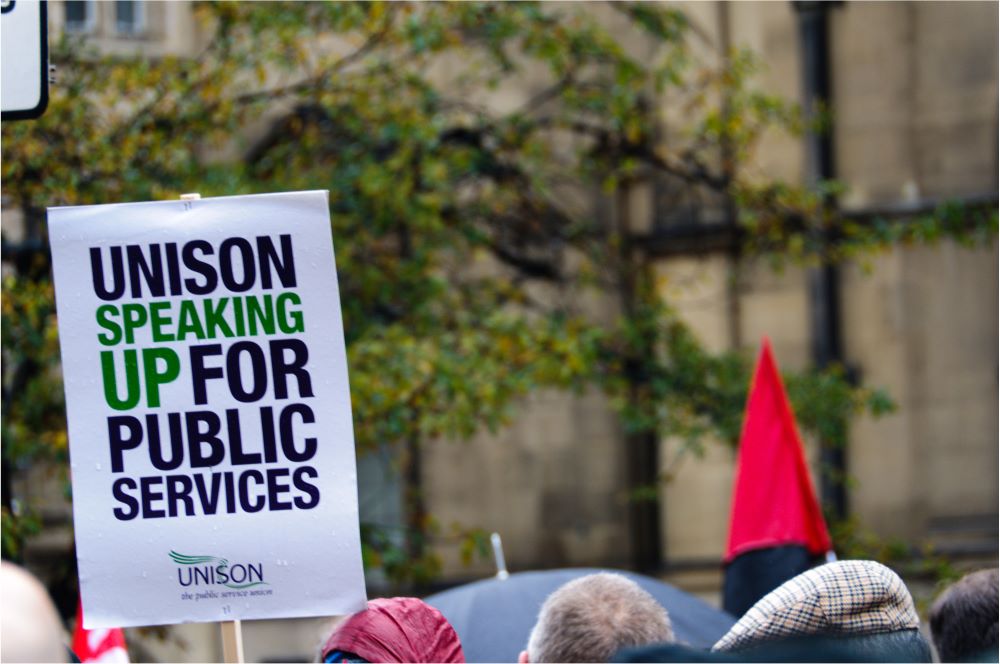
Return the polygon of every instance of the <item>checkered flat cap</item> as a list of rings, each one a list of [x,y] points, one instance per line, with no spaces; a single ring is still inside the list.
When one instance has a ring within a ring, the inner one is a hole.
[[[766,641],[796,636],[823,634],[864,635],[919,628],[919,620],[910,594],[900,577],[887,567],[874,561],[853,560],[833,562],[814,568],[789,580],[757,602],[714,646],[712,650],[725,651],[739,650]]]

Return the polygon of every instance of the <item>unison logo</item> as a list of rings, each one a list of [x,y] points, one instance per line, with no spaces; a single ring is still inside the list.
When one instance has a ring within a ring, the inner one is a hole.
[[[263,563],[238,563],[230,565],[228,560],[214,556],[181,554],[171,550],[169,554],[170,558],[179,565],[177,572],[179,584],[184,587],[206,585],[220,585],[235,589],[241,589],[270,584],[263,580]]]

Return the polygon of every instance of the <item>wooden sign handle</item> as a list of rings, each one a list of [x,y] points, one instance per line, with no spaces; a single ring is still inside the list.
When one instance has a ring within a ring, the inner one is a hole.
[[[227,664],[243,664],[244,658],[241,623],[238,619],[233,621],[225,621],[220,623],[223,649],[223,661]]]
[[[244,658],[241,624],[239,620],[219,622],[220,626],[223,649],[223,659],[226,664],[243,664]],[[187,193],[181,195],[179,199],[188,201],[193,200],[199,200],[202,196],[198,193]]]

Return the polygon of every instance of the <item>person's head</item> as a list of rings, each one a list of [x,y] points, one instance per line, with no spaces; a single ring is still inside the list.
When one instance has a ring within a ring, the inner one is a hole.
[[[919,621],[911,595],[900,578],[892,570],[874,561],[849,560],[831,563],[814,568],[789,580],[757,602],[714,646],[712,650],[742,653],[769,642],[816,636],[861,637],[877,635],[893,635],[885,638],[897,645],[897,641],[919,640],[912,652],[926,652],[928,659],[930,653],[919,631]]]
[[[450,624],[438,610],[416,598],[398,597],[370,600],[366,610],[357,613],[337,624],[322,650],[322,662],[466,662],[458,636]]]
[[[986,569],[969,574],[949,587],[933,604],[929,621],[934,644],[942,661],[949,662],[979,660],[987,654],[996,659],[998,647],[998,569]]]
[[[575,579],[564,585],[550,595],[542,606],[537,622],[530,635],[527,650],[521,653],[520,662],[607,662],[622,648],[674,641],[672,627],[666,611],[651,595],[625,576],[609,573],[599,573]]]
[[[0,662],[66,662],[68,651],[64,643],[62,624],[55,608],[46,590],[38,580],[22,568],[3,561],[0,565],[0,589],[4,598],[0,605],[0,632],[3,636],[0,647]]]

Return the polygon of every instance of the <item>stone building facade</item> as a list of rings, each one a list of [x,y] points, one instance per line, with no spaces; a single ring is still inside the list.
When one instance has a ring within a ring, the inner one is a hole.
[[[839,271],[843,361],[871,385],[887,388],[900,408],[880,420],[858,419],[851,430],[846,466],[853,479],[848,497],[849,512],[880,537],[898,537],[914,545],[933,544],[942,552],[995,556],[997,545],[998,458],[997,247],[970,250],[946,241],[937,247],[900,247]],[[928,210],[948,198],[997,203],[997,10],[983,3],[871,3],[838,4],[828,15],[835,176],[849,187],[840,205],[851,213]],[[508,563],[517,568],[588,564],[621,564],[628,559],[621,432],[599,395],[538,394],[527,402],[514,425],[499,435],[431,447],[426,468],[429,505],[438,518],[476,524],[503,533]],[[809,277],[802,267],[775,273],[767,265],[743,262],[738,268],[724,251],[659,258],[656,267],[668,296],[710,349],[755,348],[764,334],[770,336],[782,367],[799,370],[812,364]],[[729,449],[721,445],[708,449],[705,459],[688,459],[661,492],[664,560],[668,569],[718,569],[725,542],[734,459]],[[802,98],[803,67],[797,10],[791,3],[692,3],[683,7],[714,44],[751,47],[767,66],[762,85],[791,99]],[[756,167],[765,174],[799,182],[804,177],[806,149],[802,139],[774,136],[766,141]],[[656,205],[640,199],[634,207],[656,225]],[[677,443],[663,440],[660,459],[673,457]],[[655,184],[643,195],[656,197]],[[457,565],[448,571],[466,576]]]
[[[998,486],[998,255],[996,242],[988,249],[966,249],[947,241],[935,247],[903,247],[839,269],[839,301],[843,360],[871,385],[886,387],[900,406],[896,413],[877,420],[859,419],[851,429],[846,465],[854,480],[848,494],[848,511],[873,532],[953,554],[996,558]],[[836,4],[827,15],[834,175],[849,187],[839,204],[848,211],[929,209],[947,197],[996,203],[998,175],[998,11],[995,3],[871,2]],[[425,447],[422,477],[427,507],[442,524],[458,523],[501,533],[511,570],[578,565],[625,566],[629,559],[623,433],[602,395],[540,392],[522,403],[510,428],[466,442],[438,441]],[[665,253],[655,264],[666,294],[710,349],[753,348],[768,334],[783,368],[800,369],[813,363],[810,276],[803,267],[776,273],[763,264],[733,260],[729,253],[707,250],[691,254]],[[733,469],[733,452],[718,444],[701,459],[688,458],[660,493],[665,572],[689,588],[710,593],[719,586],[719,563],[725,543]],[[803,93],[802,33],[796,7],[786,2],[680,3],[712,48],[750,46],[767,66],[760,80],[767,89],[798,100]],[[117,15],[116,2],[51,2],[52,30],[90,31],[109,50],[191,54],[198,42],[187,2],[139,3],[129,23]],[[323,627],[322,621],[263,622],[244,625],[248,662],[307,655]],[[399,519],[399,486],[390,455],[366,460],[360,472],[362,509],[382,520]],[[807,176],[807,149],[801,138],[768,137],[755,167],[768,176],[799,180]],[[188,625],[177,631],[188,644],[142,640],[150,656],[171,660],[219,658],[215,626]],[[463,566],[454,547],[441,543],[446,581],[459,581],[493,573],[490,560]],[[650,183],[636,195],[634,214],[652,228],[659,224],[656,183]],[[660,459],[672,459],[677,442],[662,440]],[[613,317],[613,306],[598,301],[594,306]],[[90,16],[67,29],[67,20]]]

